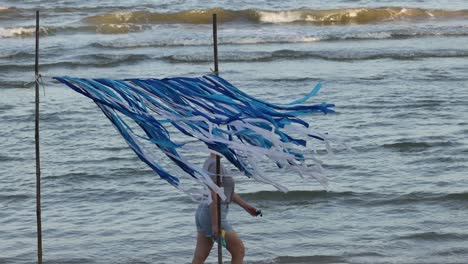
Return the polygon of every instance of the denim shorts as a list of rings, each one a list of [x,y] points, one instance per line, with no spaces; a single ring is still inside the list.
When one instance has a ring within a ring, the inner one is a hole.
[[[197,230],[200,234],[201,233],[207,237],[212,237],[213,230],[212,232],[211,215],[210,206],[206,204],[200,204],[196,211],[195,218]],[[228,204],[221,203],[221,229],[224,229],[228,234],[232,229],[231,225],[227,221],[228,208]]]

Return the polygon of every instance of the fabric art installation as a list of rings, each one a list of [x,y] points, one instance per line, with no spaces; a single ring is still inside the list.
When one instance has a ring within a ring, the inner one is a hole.
[[[334,104],[307,104],[306,102],[321,89],[320,83],[305,97],[286,104],[274,104],[248,95],[221,77],[214,75],[208,75],[197,78],[180,77],[159,79],[142,79],[138,78],[121,80],[72,78],[67,76],[54,78],[79,93],[93,100],[113,124],[137,156],[162,178],[177,188],[189,194],[195,200],[211,203],[210,190],[216,191],[225,200],[224,194],[201,167],[192,163],[179,151],[190,142],[177,142],[172,135],[181,133],[185,136],[204,143],[205,153],[212,152],[222,156],[246,176],[274,186],[281,191],[286,192],[287,188],[266,175],[258,165],[263,159],[268,159],[279,168],[298,173],[301,177],[316,179],[322,186],[327,187],[327,180],[322,171],[321,163],[314,152],[309,151],[308,141],[323,143],[328,150],[331,142],[339,142],[327,134],[319,133],[313,130],[308,123],[298,116],[317,112],[326,113],[333,113]],[[158,149],[186,173],[185,175],[174,175],[158,161]],[[197,181],[202,187],[195,190],[184,185],[180,176]]]

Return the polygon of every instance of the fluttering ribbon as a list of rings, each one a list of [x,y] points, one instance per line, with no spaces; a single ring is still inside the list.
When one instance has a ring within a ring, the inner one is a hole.
[[[177,130],[186,136],[194,138],[204,143],[209,150],[224,157],[245,175],[270,184],[284,192],[288,189],[268,176],[256,165],[263,159],[268,158],[280,168],[297,172],[303,177],[316,179],[326,188],[328,179],[322,174],[321,162],[312,154],[311,158],[306,157],[308,140],[317,140],[329,147],[329,142],[334,141],[330,136],[313,131],[308,123],[297,116],[303,114],[319,112],[332,113],[333,104],[304,104],[320,90],[320,83],[305,97],[286,104],[274,104],[251,96],[243,92],[219,76],[209,75],[198,78],[181,77],[158,79],[127,79],[123,80],[74,78],[66,76],[55,79],[93,100],[110,120],[139,158],[155,171],[159,176],[174,186],[187,193],[195,200],[207,198],[210,203],[209,189],[215,191],[225,200],[224,194],[203,169],[189,162],[177,149],[185,147],[186,142],[177,142],[171,138],[171,133]],[[195,191],[184,186],[179,178],[169,172],[159,163],[154,145],[188,175],[200,183],[203,187]],[[309,159],[313,164],[306,164]],[[128,124],[129,119],[134,124]]]

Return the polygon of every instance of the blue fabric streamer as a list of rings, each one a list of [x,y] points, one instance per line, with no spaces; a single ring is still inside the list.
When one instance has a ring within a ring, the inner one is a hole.
[[[55,79],[94,101],[113,124],[136,154],[162,178],[178,188],[181,180],[163,169],[151,154],[153,150],[148,150],[140,140],[145,140],[155,145],[178,166],[188,174],[210,188],[215,188],[202,170],[188,162],[177,150],[186,144],[173,142],[167,128],[169,124],[185,135],[196,138],[204,142],[208,148],[222,155],[247,176],[253,176],[265,182],[271,181],[267,177],[259,176],[258,168],[249,160],[267,156],[279,167],[305,167],[306,156],[294,146],[306,148],[308,140],[315,139],[325,141],[324,135],[310,132],[309,124],[298,116],[317,112],[333,113],[334,104],[304,104],[320,91],[321,83],[317,84],[312,91],[302,98],[287,104],[276,104],[264,101],[246,94],[219,76],[209,75],[198,78],[181,77],[160,79],[142,79],[138,78],[121,80],[100,79],[88,79],[68,77],[56,77]],[[135,122],[143,133],[138,133],[128,125],[121,115]],[[316,177],[321,183],[326,182]],[[271,182],[275,186],[280,186],[274,182]]]

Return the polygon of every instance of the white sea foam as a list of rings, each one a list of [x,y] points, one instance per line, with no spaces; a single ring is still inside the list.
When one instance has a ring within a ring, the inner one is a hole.
[[[366,33],[361,33],[345,34],[338,38],[341,39],[388,39],[392,37],[392,33],[390,32],[370,32]]]
[[[391,15],[390,18],[393,19],[400,17],[404,17],[409,15],[410,13],[408,9],[404,8],[403,8],[398,12],[396,12],[390,9],[387,9]]]
[[[322,40],[322,39],[318,37],[308,36],[301,36],[303,37],[298,37],[294,39],[291,40],[291,42],[318,42]]]
[[[258,11],[258,15],[260,16],[260,20],[261,22],[272,23],[289,23],[302,20],[301,16],[301,12],[297,11],[290,11],[274,12],[262,11]]]
[[[28,36],[34,34],[35,30],[35,28],[28,28],[21,27],[17,28],[0,28],[0,38],[8,38],[20,36]]]
[[[133,12],[123,11],[121,12],[115,12],[114,15],[119,20],[123,22],[127,22],[131,20],[133,18],[134,14]]]
[[[5,6],[0,6],[0,11],[4,11],[9,9],[9,7]]]
[[[129,24],[103,24],[98,26],[96,30],[98,33],[109,34],[120,34],[125,33],[142,31],[145,27],[142,25],[127,23]]]
[[[221,41],[221,43],[238,44],[247,44],[268,43],[302,43],[317,42],[321,41],[321,38],[313,36],[274,36],[268,37],[262,36],[264,37],[246,37],[231,39],[226,39]]]
[[[351,10],[348,14],[348,16],[353,18],[358,16],[358,13],[362,10]]]

